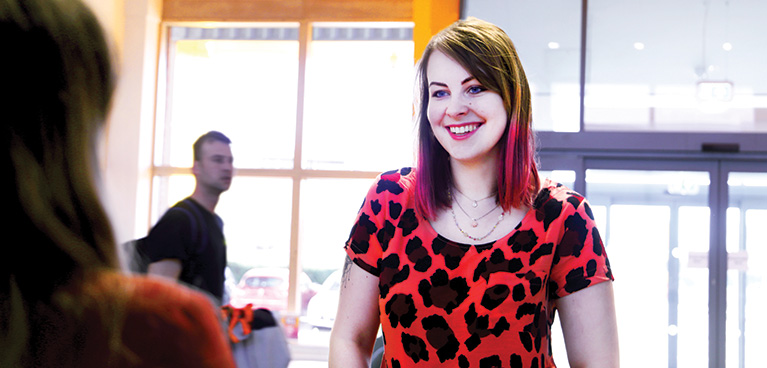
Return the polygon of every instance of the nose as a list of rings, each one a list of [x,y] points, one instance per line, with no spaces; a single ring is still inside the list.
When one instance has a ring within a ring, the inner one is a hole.
[[[449,103],[446,110],[446,114],[451,117],[459,117],[465,115],[468,111],[468,105],[463,96],[459,95],[451,96]]]

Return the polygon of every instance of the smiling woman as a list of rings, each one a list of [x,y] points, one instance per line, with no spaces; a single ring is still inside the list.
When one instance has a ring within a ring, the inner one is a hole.
[[[366,367],[380,325],[384,338],[383,367],[444,365],[509,367],[554,366],[550,328],[559,314],[571,366],[618,367],[618,348],[612,288],[612,271],[589,205],[583,196],[549,179],[540,181],[534,156],[529,87],[512,42],[499,27],[472,17],[452,24],[431,39],[418,66],[420,90],[418,167],[387,171],[372,183],[346,242],[346,262],[342,276],[337,316],[331,335],[330,363],[332,367]]]

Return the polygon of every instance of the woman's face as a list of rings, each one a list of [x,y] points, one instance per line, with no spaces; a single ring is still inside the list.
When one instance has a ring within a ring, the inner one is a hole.
[[[453,159],[466,163],[477,163],[487,160],[493,160],[497,157],[498,143],[505,130],[507,117],[502,98],[498,93],[488,90],[464,68],[458,63],[440,51],[435,51],[430,55],[426,73],[429,91],[428,106],[428,118],[434,135]]]

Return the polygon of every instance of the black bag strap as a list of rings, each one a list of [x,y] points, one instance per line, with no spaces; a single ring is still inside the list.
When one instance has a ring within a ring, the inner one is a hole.
[[[194,264],[197,262],[197,258],[201,255],[203,251],[208,245],[209,240],[207,224],[201,212],[195,203],[190,203],[191,199],[190,198],[186,198],[177,205],[171,208],[171,210],[177,210],[183,212],[189,219],[191,234],[192,235],[191,242],[192,245],[197,245],[196,249],[187,249],[187,251],[190,256],[190,269],[193,269]]]

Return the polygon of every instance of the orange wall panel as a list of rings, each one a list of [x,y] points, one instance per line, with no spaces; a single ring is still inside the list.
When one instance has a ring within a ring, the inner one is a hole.
[[[413,0],[413,12],[414,32],[415,53],[416,59],[419,59],[431,37],[447,26],[458,20],[460,16],[460,0]]]

